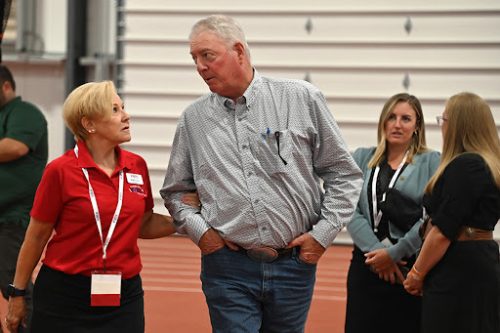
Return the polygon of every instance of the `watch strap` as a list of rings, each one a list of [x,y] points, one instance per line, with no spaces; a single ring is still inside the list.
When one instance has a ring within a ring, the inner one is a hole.
[[[24,289],[20,289],[16,288],[13,284],[9,284],[7,291],[8,296],[13,297],[25,296],[26,292],[26,290]]]

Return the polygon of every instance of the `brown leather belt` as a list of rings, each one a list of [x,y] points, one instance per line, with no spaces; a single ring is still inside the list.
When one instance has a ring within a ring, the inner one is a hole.
[[[258,247],[246,250],[242,249],[243,253],[244,251],[248,257],[255,261],[259,262],[270,263],[281,257],[291,255],[293,251],[293,248],[274,249],[274,248],[264,246]]]
[[[485,240],[492,240],[493,238],[493,231],[489,230],[487,230],[471,227],[465,226],[467,227],[462,227],[459,232],[457,237],[457,241],[464,241]]]

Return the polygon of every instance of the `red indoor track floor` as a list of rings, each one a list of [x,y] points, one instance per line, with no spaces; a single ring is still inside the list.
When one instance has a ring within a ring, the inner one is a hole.
[[[211,333],[208,311],[202,291],[199,277],[200,269],[200,256],[198,248],[187,238],[175,236],[156,240],[139,240],[143,263],[142,277],[145,294],[146,333]],[[342,333],[344,324],[346,293],[346,277],[352,248],[348,246],[332,246],[326,252],[318,264],[317,279],[313,299],[306,327],[306,333]],[[0,318],[5,318],[6,305],[2,298],[0,304]]]
[[[211,332],[207,308],[201,288],[201,283],[199,278],[200,268],[200,256],[198,248],[187,238],[181,237],[171,237],[157,240],[139,240],[144,267],[142,273],[145,297],[146,333],[207,333]],[[346,292],[346,277],[352,248],[348,246],[331,246],[319,262],[315,290],[306,328],[306,333],[342,333],[344,324]]]

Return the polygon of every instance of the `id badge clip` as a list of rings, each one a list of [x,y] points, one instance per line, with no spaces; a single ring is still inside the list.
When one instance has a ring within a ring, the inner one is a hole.
[[[121,279],[122,275],[121,272],[115,271],[93,271],[91,277],[91,306],[95,307],[104,306],[120,306],[121,290]]]

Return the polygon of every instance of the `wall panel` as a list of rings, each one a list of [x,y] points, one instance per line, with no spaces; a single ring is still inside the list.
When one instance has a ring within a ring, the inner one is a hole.
[[[247,38],[253,40],[273,41],[277,40],[295,42],[299,41],[334,42],[426,42],[436,40],[441,40],[449,42],[498,42],[500,25],[496,11],[488,13],[470,15],[466,13],[452,13],[444,15],[436,15],[436,13],[419,14],[405,13],[337,13],[311,14],[307,12],[295,14],[270,14],[266,15],[262,13],[248,14],[244,12],[233,15],[247,31]],[[152,40],[163,41],[174,40],[187,37],[190,31],[190,24],[206,15],[202,14],[180,13],[165,20],[165,12],[132,12],[128,15],[127,24],[127,38],[131,40]],[[410,31],[404,29],[408,23]]]
[[[354,43],[324,42],[306,42],[298,43],[278,41],[270,42],[249,40],[253,62],[257,66],[269,66],[315,68],[343,67],[362,70],[387,70],[401,68],[415,69],[450,70],[500,70],[500,40],[496,43],[488,43],[475,45],[447,43],[415,43],[403,42],[399,43],[379,42]],[[189,54],[189,47],[186,41],[169,40],[165,41],[143,41],[131,40],[126,42],[127,47],[124,61],[125,65],[149,64],[185,66],[193,63]]]
[[[438,2],[434,0],[423,0],[416,2],[412,0],[401,0],[394,2],[383,0],[361,0],[357,1],[317,0],[310,2],[298,0],[279,0],[275,1],[263,0],[255,0],[250,3],[245,1],[213,0],[209,2],[202,0],[177,1],[171,0],[127,0],[127,9],[131,11],[151,11],[155,12],[162,11],[169,13],[178,12],[213,12],[236,13],[247,12],[268,14],[291,13],[315,13],[332,14],[330,13],[369,12],[381,13],[390,12],[433,12],[437,13],[444,12],[482,12],[500,9],[500,4],[495,0],[442,0]]]
[[[500,133],[500,6],[500,2],[493,0],[445,0],[437,2],[433,0],[392,2],[381,0],[351,2],[323,0],[311,3],[296,0],[282,1],[257,0],[252,2],[221,0],[186,0],[182,2],[170,0],[128,0],[122,10],[126,19],[126,34],[119,37],[124,46],[124,85],[121,90],[127,110],[131,114],[133,141],[126,146],[146,157],[151,170],[156,208],[165,211],[157,191],[161,186],[178,118],[186,106],[208,90],[197,74],[189,53],[188,36],[192,24],[200,18],[213,13],[224,13],[235,17],[246,31],[254,64],[261,74],[265,75],[309,80],[322,90],[350,149],[375,144],[377,123],[380,111],[387,97],[398,92],[407,91],[420,97],[424,109],[428,144],[434,149],[441,150],[441,133],[435,122],[435,117],[441,114],[447,98],[457,92],[467,90],[480,94],[490,103]],[[350,240],[343,234],[339,239]]]

